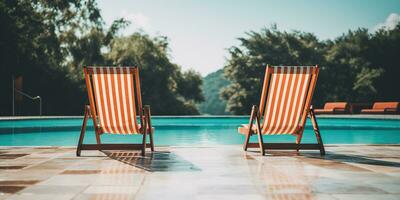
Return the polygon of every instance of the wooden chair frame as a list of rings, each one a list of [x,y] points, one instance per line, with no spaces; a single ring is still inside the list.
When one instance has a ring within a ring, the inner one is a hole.
[[[265,155],[265,150],[271,150],[284,149],[288,150],[291,149],[299,151],[300,149],[309,150],[319,150],[321,155],[325,155],[325,150],[320,132],[314,111],[311,102],[312,97],[315,87],[319,71],[318,66],[315,66],[316,70],[312,73],[308,89],[307,88],[306,99],[301,117],[300,119],[299,128],[297,132],[297,136],[296,143],[263,143],[263,135],[261,125],[261,117],[264,111],[265,104],[266,98],[268,94],[268,88],[272,72],[272,68],[267,65],[266,72],[264,79],[262,94],[261,93],[260,109],[255,105],[252,106],[248,128],[248,132],[246,133],[243,148],[246,152],[248,148],[260,148],[261,155]],[[307,116],[310,117],[313,127],[318,144],[301,144],[301,140],[303,135],[305,124]],[[258,143],[250,143],[250,137],[257,134],[258,138]],[[253,129],[254,124],[256,126],[256,130],[254,132]]]
[[[96,103],[94,97],[93,88],[93,84],[91,78],[92,73],[88,69],[87,67],[84,67],[84,72],[90,105],[84,105],[84,117],[83,121],[80,135],[77,147],[76,155],[80,157],[82,149],[83,150],[141,150],[141,155],[144,156],[146,148],[150,148],[152,152],[154,151],[153,130],[151,122],[151,114],[149,105],[142,106],[140,88],[140,84],[138,67],[134,65],[134,75],[133,73],[134,79],[136,92],[137,104],[141,128],[141,132],[138,134],[143,134],[142,143],[138,144],[114,144],[108,143],[102,145],[100,136],[103,134],[99,125],[96,110]],[[88,118],[92,118],[95,131],[96,143],[98,144],[83,144],[83,142],[86,130]],[[146,138],[147,134],[149,135],[150,143],[146,143]]]

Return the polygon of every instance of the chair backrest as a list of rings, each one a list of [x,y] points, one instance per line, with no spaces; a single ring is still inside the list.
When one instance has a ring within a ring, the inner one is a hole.
[[[349,105],[347,102],[327,102],[326,104],[325,102],[324,109],[348,109]]]
[[[91,111],[92,118],[98,132],[101,133],[124,134],[135,134],[140,133],[139,127],[137,119],[137,114],[139,114],[141,124],[143,121],[142,102],[141,101],[140,84],[138,67],[84,67],[84,71]]]
[[[375,102],[373,105],[373,109],[398,109],[400,104],[400,102]]]
[[[260,112],[263,117],[262,128],[262,134],[292,134],[294,135],[301,134],[304,127],[308,111],[309,111],[312,97],[319,72],[319,68],[316,66],[267,66],[262,91],[260,105]]]

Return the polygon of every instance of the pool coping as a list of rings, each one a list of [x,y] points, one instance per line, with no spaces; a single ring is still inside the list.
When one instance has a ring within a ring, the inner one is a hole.
[[[190,145],[156,145],[155,147],[157,152],[157,147],[164,148],[168,147],[171,148],[211,148],[229,146],[238,146],[238,148],[242,148],[242,144],[221,144],[217,145]],[[395,144],[397,143],[391,144],[365,144],[361,143],[359,144],[324,144],[324,147],[329,147],[348,146],[400,146],[400,144]],[[33,146],[0,146],[0,149],[5,148],[54,148],[76,148],[76,146],[69,146],[71,145],[63,146],[39,146],[35,145]],[[287,149],[280,149],[284,151]]]
[[[400,115],[381,115],[359,114],[341,114],[329,115],[325,114],[323,115],[317,115],[318,118],[336,118],[353,119],[379,119],[386,120],[384,119],[396,120],[400,120]],[[0,116],[0,121],[15,120],[27,120],[48,119],[83,119],[83,116]],[[174,116],[169,116],[165,115],[167,116],[152,116],[152,118],[184,118],[182,119],[189,118],[245,118],[250,116],[248,115],[196,115]]]

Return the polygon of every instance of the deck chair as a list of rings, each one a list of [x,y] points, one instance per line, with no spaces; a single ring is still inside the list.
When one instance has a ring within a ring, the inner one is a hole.
[[[323,109],[316,109],[313,111],[317,114],[346,114],[350,113],[350,104],[346,102],[326,102]]]
[[[361,110],[361,114],[397,114],[399,111],[400,106],[400,102],[375,102],[372,107],[372,109],[363,109]]]
[[[151,119],[150,106],[142,107],[140,87],[139,72],[138,67],[84,67],[84,72],[90,105],[85,106],[84,118],[76,153],[79,157],[82,150],[141,150],[141,155],[144,156],[146,147],[150,147],[152,152],[154,149],[153,135],[154,129],[151,124]],[[142,134],[143,138],[141,144],[102,144],[100,137],[103,133],[114,134]],[[94,125],[96,140],[97,144],[83,144],[88,117],[91,117]],[[150,143],[146,143],[146,135],[149,134]],[[138,124],[137,113],[140,122]]]
[[[245,134],[244,150],[247,151],[248,148],[260,148],[261,154],[265,155],[265,149],[293,149],[297,150],[304,149],[315,149],[320,150],[320,154],[324,155],[325,151],[313,108],[310,104],[316,83],[319,71],[318,66],[302,66],[298,67],[290,66],[267,66],[263,86],[259,109],[255,104],[252,107],[249,124],[245,124],[238,128],[239,133]],[[303,135],[307,115],[311,118],[312,123],[318,144],[301,144],[301,140]],[[282,134],[289,134],[296,137],[296,143],[263,143],[263,135],[280,135]],[[258,143],[250,143],[250,137],[254,135],[258,135]]]

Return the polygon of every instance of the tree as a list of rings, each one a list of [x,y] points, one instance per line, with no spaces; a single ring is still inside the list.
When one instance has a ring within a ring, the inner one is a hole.
[[[373,51],[372,56],[369,58],[373,64],[373,65],[383,69],[382,75],[376,79],[376,83],[375,87],[377,91],[374,101],[380,101],[384,100],[389,101],[400,101],[400,93],[398,87],[400,84],[400,80],[398,76],[400,73],[400,58],[399,54],[400,50],[400,23],[398,23],[396,27],[392,30],[386,30],[382,29],[374,34],[374,37],[371,38],[370,44]]]
[[[230,114],[230,113],[226,111],[226,100],[222,99],[220,94],[222,89],[230,84],[230,82],[224,78],[223,73],[224,73],[223,69],[221,69],[209,74],[205,77],[203,79],[202,91],[205,98],[205,101],[199,104],[198,107],[201,114],[220,115],[225,115]]]
[[[44,114],[75,114],[82,112],[82,105],[85,99],[82,90],[79,90],[80,83],[69,75],[71,70],[68,65],[71,59],[70,47],[80,36],[84,36],[93,29],[102,30],[103,23],[99,11],[95,2],[91,0],[68,0],[62,1],[40,0],[33,1],[23,0],[12,1],[10,0],[0,0],[0,24],[2,24],[2,30],[0,33],[0,68],[1,72],[0,85],[1,90],[4,96],[10,98],[0,98],[1,115],[11,114],[11,98],[12,94],[11,79],[12,76],[23,76],[23,91],[35,95],[40,95],[44,101]],[[35,114],[36,106],[28,105],[23,110],[22,114]]]
[[[355,31],[351,31],[334,40],[330,45],[326,53],[327,66],[324,73],[330,75],[323,77],[324,82],[336,83],[334,87],[331,86],[329,91],[326,95],[327,99],[347,101],[353,101],[367,100],[369,96],[374,96],[377,92],[373,84],[375,79],[382,73],[382,69],[372,66],[372,63],[366,58],[372,53],[369,45],[371,37],[367,29],[360,29]]]
[[[223,90],[223,96],[227,101],[227,109],[236,114],[248,114],[250,105],[259,103],[262,77],[267,63],[273,65],[313,65],[318,64],[321,70],[313,99],[313,104],[319,106],[328,101],[366,102],[381,101],[400,101],[400,94],[396,86],[400,85],[400,80],[398,76],[400,72],[398,51],[400,53],[400,23],[395,29],[389,30],[383,29],[371,34],[367,29],[360,28],[354,31],[349,31],[334,40],[320,41],[312,34],[295,31],[290,33],[277,31],[275,27],[261,30],[260,33],[252,32],[248,33],[246,38],[240,38],[241,43],[240,47],[233,47],[229,50],[231,55],[224,70],[227,78],[232,83]]]
[[[329,88],[330,93],[326,93],[326,99],[337,100],[344,100],[352,102],[394,101],[400,100],[400,94],[393,89],[392,85],[400,85],[400,81],[397,76],[400,72],[400,68],[397,64],[400,60],[398,53],[400,49],[400,30],[398,25],[394,30],[381,30],[375,33],[369,33],[367,29],[359,29],[355,31],[350,31],[334,40],[330,45],[325,57],[326,57],[327,67],[324,73],[329,74],[329,76],[323,78],[324,82],[335,83],[335,85]]]
[[[267,64],[274,65],[314,65],[323,61],[323,53],[324,47],[313,34],[309,33],[293,32],[291,33],[278,31],[275,25],[269,29],[263,28],[260,33],[254,32],[247,33],[248,38],[239,38],[241,43],[240,47],[230,47],[230,56],[224,69],[226,78],[232,83],[222,91],[222,97],[227,100],[227,110],[236,114],[248,114],[252,104],[259,104],[259,100],[264,72]]]
[[[179,66],[170,62],[167,56],[168,43],[165,37],[151,38],[145,35],[135,34],[130,37],[124,37],[118,38],[117,32],[129,24],[123,19],[116,20],[109,28],[105,28],[100,12],[95,1],[91,0],[68,0],[62,1],[40,0],[31,1],[25,0],[12,1],[8,0],[0,0],[0,20],[2,27],[0,38],[0,58],[1,62],[0,87],[5,98],[0,98],[0,115],[11,115],[12,94],[11,77],[23,76],[23,91],[30,94],[42,96],[43,102],[43,113],[47,115],[75,115],[82,114],[83,105],[87,102],[87,97],[82,70],[82,66],[111,65],[117,65],[121,64],[132,65],[136,64],[140,66],[143,80],[143,97],[145,102],[152,105],[154,114],[197,114],[198,112],[194,105],[203,100],[200,87],[202,78],[194,71],[190,71],[182,73]],[[23,98],[22,102],[17,103],[19,108],[17,115],[36,115],[38,108],[29,99]]]
[[[130,36],[117,38],[112,41],[109,52],[106,56],[108,64],[113,65],[132,66],[136,65],[139,66],[140,71],[143,102],[147,104],[151,105],[152,113],[160,115],[174,115],[199,114],[194,104],[203,101],[200,87],[202,82],[199,74],[193,71],[182,73],[180,67],[170,61],[167,55],[168,47],[168,40],[164,37],[150,38],[147,34],[135,33]]]

